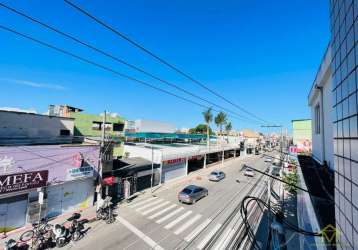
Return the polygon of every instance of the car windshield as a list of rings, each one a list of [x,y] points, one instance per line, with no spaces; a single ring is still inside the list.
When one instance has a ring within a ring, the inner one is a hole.
[[[246,169],[246,171],[252,171],[252,169]]]
[[[192,189],[186,188],[182,190],[182,193],[187,194],[191,194],[192,193]]]
[[[212,172],[211,175],[218,175],[220,173],[216,172]]]

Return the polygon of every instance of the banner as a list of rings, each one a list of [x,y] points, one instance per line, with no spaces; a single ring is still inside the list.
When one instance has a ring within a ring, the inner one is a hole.
[[[41,187],[46,186],[48,178],[48,170],[44,170],[40,171],[37,171],[21,173],[12,174],[8,175],[4,175],[0,176],[0,194],[4,194],[14,192],[20,191],[37,188]]]

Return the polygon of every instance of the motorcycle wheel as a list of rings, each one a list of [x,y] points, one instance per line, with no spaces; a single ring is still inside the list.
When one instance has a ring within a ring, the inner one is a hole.
[[[64,246],[66,242],[66,240],[65,239],[61,237],[62,238],[57,238],[56,241],[56,246],[60,248]]]
[[[72,235],[71,237],[73,241],[77,241],[80,240],[81,236],[81,233],[79,231],[75,231]]]
[[[109,224],[113,223],[115,220],[114,216],[113,215],[112,213],[111,216],[110,214],[106,220],[106,223]]]
[[[103,216],[101,212],[97,212],[96,215],[97,220],[99,220],[103,219]]]
[[[20,237],[20,241],[25,242],[29,241],[30,240],[34,237],[34,233],[35,234],[33,230],[31,230],[24,232]]]

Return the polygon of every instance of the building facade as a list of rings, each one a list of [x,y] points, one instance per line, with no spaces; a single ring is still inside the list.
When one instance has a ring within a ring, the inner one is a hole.
[[[0,145],[14,145],[35,144],[48,143],[46,144],[55,143],[71,143],[74,135],[74,119],[65,117],[58,117],[31,113],[12,111],[6,111],[0,110]]]
[[[358,0],[330,0],[330,8],[332,59],[332,82],[333,130],[334,152],[335,186],[335,199],[336,225],[340,235],[338,249],[358,249],[358,138],[357,115],[357,82],[358,47],[357,43],[358,39]]]
[[[298,120],[292,120],[292,130],[293,144],[297,147],[298,151],[307,152],[311,152],[312,146],[312,126],[311,119],[300,119]]]
[[[333,171],[334,169],[333,144],[333,128],[332,123],[333,119],[332,114],[333,114],[332,101],[332,82],[331,59],[331,47],[329,46],[326,51],[309,94],[308,101],[311,110],[312,130],[312,157],[321,165],[325,165]]]

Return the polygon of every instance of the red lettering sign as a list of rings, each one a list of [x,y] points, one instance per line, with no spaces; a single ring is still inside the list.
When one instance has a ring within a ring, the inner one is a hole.
[[[48,178],[48,170],[43,170],[41,171],[35,171],[31,172],[19,173],[7,175],[1,175],[0,178],[0,194],[11,193],[9,192],[14,192],[41,187],[46,186]]]

